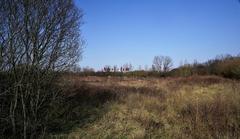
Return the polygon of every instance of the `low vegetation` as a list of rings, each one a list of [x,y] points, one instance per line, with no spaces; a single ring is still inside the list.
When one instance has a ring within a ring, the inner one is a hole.
[[[52,113],[56,114],[60,117],[55,120],[56,124],[54,125],[55,133],[50,133],[49,138],[239,138],[240,134],[240,82],[213,76],[194,76],[186,78],[169,78],[163,79],[149,78],[105,77],[88,77],[68,76],[61,80],[70,85],[65,90],[68,97],[69,101],[64,103],[60,108]],[[56,128],[58,124],[60,128]]]

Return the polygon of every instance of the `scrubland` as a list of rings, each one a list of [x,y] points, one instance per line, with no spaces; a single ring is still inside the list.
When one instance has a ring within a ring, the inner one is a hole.
[[[61,79],[61,84],[65,89],[63,95],[68,96],[66,101],[62,102],[60,106],[51,111],[51,114],[57,117],[52,123],[52,130],[48,138],[97,138],[101,139],[108,138],[183,138],[198,138],[202,139],[213,138],[240,138],[240,82],[236,80],[232,80],[214,76],[193,76],[185,78],[181,77],[177,78],[149,78],[110,77],[82,77],[74,75],[68,75]]]

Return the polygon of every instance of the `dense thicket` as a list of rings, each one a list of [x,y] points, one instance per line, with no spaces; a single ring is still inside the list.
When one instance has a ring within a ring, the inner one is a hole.
[[[229,78],[236,79],[240,79],[240,56],[222,55],[218,56],[215,59],[207,61],[208,62],[202,63],[186,64],[175,69],[170,72],[169,75],[176,76],[182,76],[201,75],[215,75],[224,77]]]
[[[51,109],[54,108],[60,97],[59,93],[60,89],[56,81],[57,76],[57,71],[63,71],[73,66],[78,61],[81,54],[82,42],[80,38],[80,32],[79,28],[81,24],[82,14],[75,6],[73,0],[1,0],[0,3],[0,138],[8,137],[17,138],[36,138],[45,134],[48,130],[48,125],[53,117],[51,117]]]

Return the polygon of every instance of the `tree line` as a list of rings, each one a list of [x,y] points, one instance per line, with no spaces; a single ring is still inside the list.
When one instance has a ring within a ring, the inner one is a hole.
[[[78,72],[74,71],[80,75],[89,76],[89,75],[96,76],[120,76],[141,77],[186,77],[194,75],[214,75],[235,79],[240,79],[240,54],[238,55],[231,55],[227,54],[225,55],[219,55],[214,58],[202,63],[200,63],[195,60],[192,64],[185,62],[184,64],[180,64],[180,66],[175,68],[173,68],[173,63],[172,59],[168,56],[154,56],[152,63],[152,67],[148,69],[148,68],[143,69],[139,68],[139,69],[130,68],[133,69],[128,72],[124,73],[118,72],[105,72],[99,71],[95,72],[93,68],[90,68],[93,70],[86,70]]]

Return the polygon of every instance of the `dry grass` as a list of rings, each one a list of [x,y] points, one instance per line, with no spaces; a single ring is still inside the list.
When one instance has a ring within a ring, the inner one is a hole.
[[[71,76],[63,78],[69,83],[69,89],[65,90],[73,97],[78,94],[83,94],[94,97],[91,101],[101,101],[101,107],[94,107],[100,113],[89,113],[88,118],[93,116],[98,117],[84,124],[77,124],[66,133],[62,134],[52,135],[51,138],[127,138],[212,138],[240,138],[240,82],[212,76],[201,77],[177,78],[167,78],[163,79],[149,78],[137,78],[97,77],[81,77]],[[83,86],[89,88],[81,92]],[[80,113],[85,113],[80,109],[75,109]],[[81,120],[86,120],[81,118],[77,120]]]

